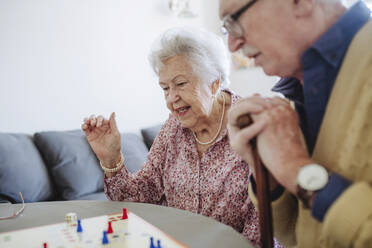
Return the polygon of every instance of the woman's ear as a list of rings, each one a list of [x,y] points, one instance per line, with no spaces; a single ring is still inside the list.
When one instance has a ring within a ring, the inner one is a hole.
[[[211,85],[212,94],[215,95],[216,95],[216,94],[218,91],[220,87],[220,79],[216,79]]]

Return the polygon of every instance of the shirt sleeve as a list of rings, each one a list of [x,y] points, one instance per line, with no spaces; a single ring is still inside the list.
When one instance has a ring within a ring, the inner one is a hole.
[[[250,204],[247,204],[247,208],[244,226],[242,234],[252,243],[252,245],[261,247],[260,240],[259,220],[258,213],[255,208],[254,204],[251,201]]]
[[[284,192],[284,187],[279,184],[274,190],[270,192],[270,200],[273,201],[274,201],[280,198],[280,197]],[[255,196],[257,195],[257,188],[255,180],[252,174],[249,179],[251,184],[252,190]]]
[[[327,185],[321,190],[316,193],[313,203],[312,208],[312,214],[314,218],[321,222],[324,220],[324,217],[327,212],[329,208],[336,200],[352,183],[346,179],[335,173],[332,173],[330,177],[329,176],[329,181]]]
[[[110,200],[119,201],[128,201],[143,202],[157,204],[161,202],[164,191],[164,187],[162,177],[163,174],[162,167],[165,157],[167,146],[167,135],[170,124],[168,120],[164,125],[155,139],[148,155],[147,160],[142,166],[142,167],[137,173],[131,174],[125,167],[116,175],[110,178],[104,177],[104,192]]]

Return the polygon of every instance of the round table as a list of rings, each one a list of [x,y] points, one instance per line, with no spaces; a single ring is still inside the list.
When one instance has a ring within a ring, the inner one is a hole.
[[[71,212],[77,213],[78,217],[82,219],[101,215],[105,215],[122,212],[123,207],[127,209],[168,234],[190,247],[215,248],[222,247],[220,248],[232,247],[237,248],[242,247],[246,248],[253,247],[243,236],[232,228],[213,219],[197,214],[173,208],[150,204],[127,202],[99,201],[57,201],[55,202],[49,202],[27,203],[23,212],[20,216],[7,220],[0,220],[0,232],[5,232],[44,225],[64,222],[65,214]],[[0,216],[12,214],[14,210],[19,208],[21,204],[0,204]]]

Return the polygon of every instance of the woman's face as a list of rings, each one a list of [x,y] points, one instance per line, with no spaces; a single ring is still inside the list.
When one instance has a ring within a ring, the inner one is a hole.
[[[173,115],[180,121],[182,126],[191,129],[195,128],[209,118],[212,111],[213,101],[213,95],[216,91],[215,86],[216,82],[208,86],[207,82],[202,82],[202,78],[194,72],[191,65],[185,57],[181,56],[175,56],[166,60],[163,67],[159,72],[159,85],[163,90],[167,106]]]

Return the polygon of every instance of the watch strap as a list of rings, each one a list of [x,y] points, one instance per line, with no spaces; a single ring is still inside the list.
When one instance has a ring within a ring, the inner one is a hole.
[[[297,196],[302,202],[305,208],[310,209],[311,207],[311,203],[316,193],[316,191],[311,191],[303,189],[300,185],[297,185]]]

